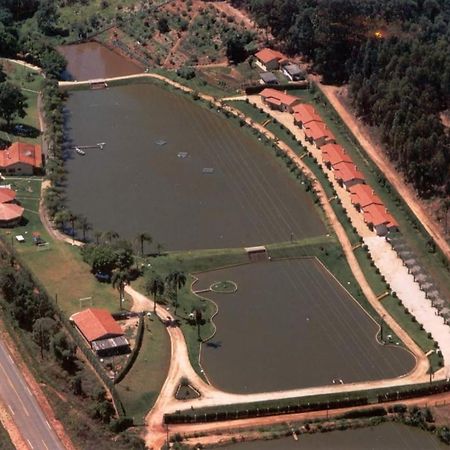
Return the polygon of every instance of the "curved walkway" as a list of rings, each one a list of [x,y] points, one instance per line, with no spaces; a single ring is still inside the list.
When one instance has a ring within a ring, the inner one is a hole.
[[[171,342],[171,361],[168,376],[153,408],[147,416],[147,445],[151,448],[161,448],[165,441],[166,431],[163,422],[163,413],[198,407],[250,402],[338,392],[348,392],[358,389],[365,389],[403,385],[427,381],[428,360],[421,350],[409,336],[393,319],[378,300],[368,283],[353,253],[352,247],[344,229],[334,213],[323,188],[310,170],[296,153],[287,144],[278,140],[274,134],[236,109],[217,100],[212,96],[200,94],[201,99],[212,102],[217,107],[227,111],[235,116],[243,119],[247,124],[274,141],[278,141],[278,146],[314,183],[314,187],[324,211],[340,242],[353,274],[363,292],[374,308],[414,355],[416,359],[416,366],[410,373],[398,378],[361,383],[354,383],[284,391],[280,391],[245,395],[233,394],[220,391],[204,382],[195,372],[190,363],[186,343],[181,330],[177,327],[167,327]],[[175,401],[174,394],[183,375],[187,377],[195,388],[203,395],[198,399],[187,402]],[[192,89],[158,74],[140,74],[112,78],[101,81],[129,80],[146,77],[160,80],[190,94]],[[153,302],[127,285],[126,292],[132,296],[137,308],[144,310],[153,310]],[[174,319],[165,309],[157,304],[157,315],[164,320]],[[78,82],[60,82],[61,87],[89,85],[93,80]]]

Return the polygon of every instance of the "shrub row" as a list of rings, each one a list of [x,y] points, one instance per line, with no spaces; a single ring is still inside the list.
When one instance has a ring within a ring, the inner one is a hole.
[[[144,331],[144,317],[142,313],[139,316],[139,321],[136,338],[136,342],[132,352],[127,361],[125,365],[122,369],[117,375],[114,380],[114,384],[120,383],[125,377],[133,365],[139,353],[142,344]]]

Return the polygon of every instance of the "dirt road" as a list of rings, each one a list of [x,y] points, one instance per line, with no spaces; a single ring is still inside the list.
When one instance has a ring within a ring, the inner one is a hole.
[[[311,76],[317,85],[355,136],[368,155],[395,188],[422,224],[427,231],[433,238],[438,246],[447,258],[450,259],[450,246],[439,227],[424,209],[412,187],[406,184],[401,176],[394,167],[387,157],[383,148],[373,142],[364,126],[354,115],[348,108],[343,101],[342,97],[339,93],[341,88],[321,84],[318,76]]]

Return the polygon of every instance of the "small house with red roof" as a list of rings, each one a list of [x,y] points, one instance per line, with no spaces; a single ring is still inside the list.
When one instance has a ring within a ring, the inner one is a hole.
[[[391,214],[387,210],[384,205],[380,204],[372,204],[364,208],[363,213],[365,223],[367,224],[369,228],[375,231],[377,235],[382,236],[386,235],[388,232],[398,230],[398,224]]]
[[[358,184],[348,188],[351,195],[351,202],[355,207],[359,211],[364,211],[368,207],[372,205],[381,205],[383,204],[380,198],[376,195],[371,186],[364,184]]]
[[[24,211],[23,207],[17,204],[16,199],[16,192],[8,187],[0,187],[0,227],[12,227],[19,224],[22,219]]]
[[[312,122],[316,122],[323,123],[323,121],[319,114],[316,111],[312,105],[303,103],[293,106],[294,123],[301,128],[307,125]]]
[[[265,88],[259,93],[264,103],[270,107],[268,108],[279,110],[284,112],[285,111],[292,113],[294,106],[298,104],[301,100],[297,97],[287,94],[284,92],[271,88]]]
[[[13,144],[4,150],[0,150],[0,171],[4,172],[9,175],[32,175],[40,169],[42,168],[42,155],[41,146],[22,142],[14,142]]]
[[[262,70],[267,71],[275,70],[279,69],[281,64],[288,61],[287,60],[286,56],[280,52],[269,48],[263,48],[255,54],[256,59],[256,63]]]
[[[346,162],[351,163],[353,162],[349,155],[345,151],[340,145],[332,143],[328,143],[321,147],[323,164],[329,169],[342,162]]]
[[[121,327],[113,317],[106,309],[94,308],[89,308],[72,315],[70,319],[75,325],[81,334],[89,344],[94,351],[100,356],[104,356],[127,353],[131,350],[128,342]]]
[[[334,177],[338,183],[348,189],[352,186],[365,183],[365,179],[363,174],[357,169],[356,165],[352,162],[342,162],[333,166]]]
[[[302,127],[304,131],[306,140],[312,144],[316,145],[317,148],[320,148],[324,145],[328,143],[337,143],[333,133],[329,129],[323,122],[312,121]]]

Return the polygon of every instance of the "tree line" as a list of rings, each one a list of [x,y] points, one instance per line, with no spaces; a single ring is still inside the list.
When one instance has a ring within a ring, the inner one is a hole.
[[[291,55],[300,53],[312,61],[312,69],[323,75],[323,83],[349,83],[351,100],[357,114],[368,124],[379,128],[381,138],[386,147],[389,156],[423,197],[438,195],[445,196],[450,195],[450,138],[440,119],[440,113],[450,107],[450,2],[441,0],[230,0],[235,6],[246,8],[253,16],[259,25],[268,28],[277,39],[282,50]]]

